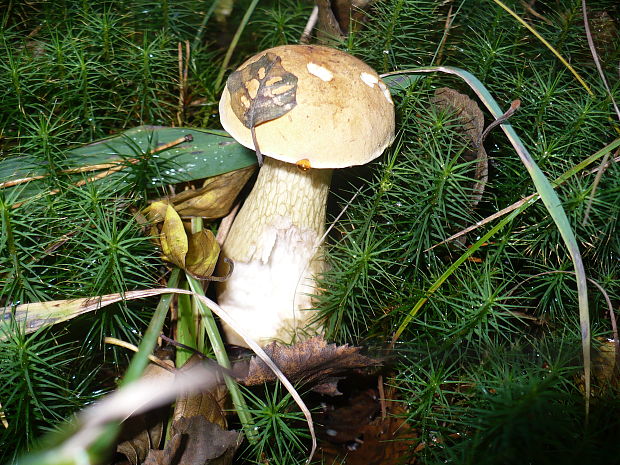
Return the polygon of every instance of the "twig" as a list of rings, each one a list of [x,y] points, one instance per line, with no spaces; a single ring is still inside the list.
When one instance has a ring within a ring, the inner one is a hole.
[[[503,114],[492,122],[488,126],[482,133],[478,142],[478,146],[481,146],[484,141],[488,135],[494,128],[503,123],[507,121],[517,110],[520,107],[521,101],[517,99],[511,102],[510,108]]]
[[[450,242],[486,224],[511,212],[519,208],[523,205],[533,200],[538,198],[538,193],[534,193],[493,214],[478,222],[464,229],[444,240],[424,250],[426,252],[448,242]]]
[[[139,349],[138,347],[128,342],[112,337],[105,337],[104,341],[105,343],[122,347],[137,353]],[[160,367],[170,372],[175,372],[175,369],[156,356],[149,354],[148,359]]]
[[[185,59],[183,59],[183,54],[182,43],[178,41],[178,57],[179,79],[179,107],[177,113],[177,119],[179,126],[183,126],[184,122],[185,104],[187,85],[188,73],[188,69],[190,58],[190,47],[189,40],[185,40]]]
[[[620,110],[618,107],[612,94],[606,78],[602,69],[598,55],[592,36],[589,25],[588,17],[587,15],[586,0],[582,0],[582,12],[584,23],[584,27],[588,43],[595,65],[603,83],[609,98],[610,98],[617,116],[620,121]]]
[[[524,8],[528,13],[554,27],[554,23],[543,15],[534,10],[534,9],[531,4],[527,2],[522,0],[521,3]]]
[[[444,26],[444,32],[438,48],[437,55],[436,64],[440,64],[443,57],[443,53],[451,27],[452,27],[453,16],[452,15],[453,5],[451,4],[449,8]]]
[[[299,42],[302,44],[308,44],[313,30],[317,22],[319,10],[318,5],[315,5],[310,15],[306,25],[300,37]]]
[[[599,183],[607,167],[607,162],[610,157],[608,152],[604,157],[601,163],[597,169],[595,178],[592,184],[592,189],[588,201],[584,214],[582,225],[584,225],[588,222],[589,216]]]

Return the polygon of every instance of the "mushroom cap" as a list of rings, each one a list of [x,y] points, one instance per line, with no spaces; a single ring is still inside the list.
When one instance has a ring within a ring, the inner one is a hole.
[[[297,77],[296,104],[290,111],[255,126],[256,139],[262,154],[289,163],[296,163],[305,168],[338,168],[367,163],[380,155],[394,139],[395,121],[394,107],[388,88],[373,69],[360,60],[344,52],[329,47],[310,45],[285,45],[266,50],[249,59],[238,68],[241,72],[253,63],[264,57],[269,53],[280,58],[282,68]],[[250,129],[239,119],[233,108],[231,98],[239,98],[248,109],[248,95],[253,99],[257,94],[258,79],[249,79],[247,74],[242,91],[249,91],[244,98],[237,92],[231,97],[230,78],[222,95],[219,106],[221,124],[238,142],[251,149],[255,149]],[[264,75],[265,71],[262,67],[257,73]]]

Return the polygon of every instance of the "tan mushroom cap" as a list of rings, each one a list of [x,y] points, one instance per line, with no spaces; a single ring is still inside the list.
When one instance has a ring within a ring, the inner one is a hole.
[[[348,54],[332,48],[312,45],[287,45],[269,49],[247,60],[239,69],[258,60],[269,52],[279,56],[285,70],[297,76],[296,106],[284,115],[256,126],[255,130],[259,148],[263,154],[285,162],[297,163],[314,168],[338,168],[367,163],[380,155],[393,140],[395,125],[394,106],[388,89],[373,69],[360,60]],[[221,122],[225,130],[244,146],[254,149],[251,132],[239,119],[232,110],[230,92],[225,88],[219,106]]]

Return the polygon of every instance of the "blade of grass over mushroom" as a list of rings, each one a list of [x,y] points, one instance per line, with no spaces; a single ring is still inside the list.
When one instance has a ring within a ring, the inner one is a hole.
[[[511,15],[522,25],[526,28],[556,56],[562,63],[575,77],[578,81],[590,95],[594,95],[593,92],[585,81],[564,57],[543,37],[530,25],[515,12],[500,0],[491,0]]]
[[[223,80],[225,74],[235,49],[248,22],[260,0],[253,0],[248,6],[244,15],[230,43],[222,63],[214,85],[215,90],[219,93]]]
[[[589,410],[591,361],[590,356],[590,323],[586,275],[584,265],[574,233],[559,199],[552,185],[532,158],[510,123],[504,122],[500,126],[513,146],[531,177],[535,187],[547,210],[555,223],[572,259],[574,265],[576,276],[579,306],[579,315],[584,366],[585,386],[585,408],[587,417]],[[402,74],[430,73],[439,72],[455,75],[464,80],[476,94],[495,118],[500,118],[504,113],[490,93],[478,79],[470,73],[458,68],[441,66],[437,67],[421,68],[386,73],[385,76],[390,76]]]
[[[240,145],[223,131],[151,126],[140,126],[126,131],[118,135],[70,150],[67,154],[67,169],[62,172],[75,182],[82,182],[84,178],[83,172],[109,170],[108,174],[103,176],[122,176],[122,169],[145,158],[155,159],[160,176],[151,182],[154,186],[206,178],[248,167],[256,163],[253,152]],[[28,183],[19,194],[21,198],[31,197],[39,193],[45,188],[37,182],[48,174],[38,163],[25,157],[8,158],[0,162],[0,188],[8,189]]]

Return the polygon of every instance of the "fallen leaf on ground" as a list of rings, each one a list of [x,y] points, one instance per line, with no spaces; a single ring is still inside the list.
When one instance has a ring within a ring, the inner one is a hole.
[[[370,389],[351,398],[347,405],[317,415],[317,423],[322,425],[318,431],[321,438],[320,449],[318,456],[325,463],[336,465],[398,465],[413,464],[417,461],[412,451],[417,435],[402,417],[406,412],[401,402],[387,401],[387,416],[383,419],[379,413],[380,406],[377,391]]]
[[[264,347],[266,353],[292,383],[302,383],[310,387],[317,392],[328,395],[338,395],[337,382],[345,376],[383,365],[382,361],[365,356],[360,353],[361,348],[344,345],[329,344],[320,337],[315,337],[306,341],[290,346],[272,343]],[[240,382],[248,386],[275,381],[276,377],[270,369],[258,357],[254,357],[250,360],[247,375],[240,377]]]
[[[224,429],[228,428],[224,410],[224,405],[228,397],[228,392],[224,384],[222,383],[207,391],[193,394],[183,394],[177,400],[172,419],[173,422],[178,421],[182,418],[190,418],[196,416],[203,416],[206,420],[219,426]],[[189,369],[196,364],[204,362],[194,354],[181,369],[181,371]]]
[[[130,418],[124,422],[119,444],[117,446],[117,452],[123,454],[132,465],[141,464],[147,456],[150,450],[159,447],[163,434],[163,426],[170,408],[166,406]],[[164,378],[169,379],[174,378],[174,374],[155,364],[148,364],[141,379],[151,380],[155,383]],[[165,360],[166,364],[174,368],[173,362],[169,360]]]
[[[227,465],[231,463],[236,450],[242,442],[242,434],[235,431],[226,431],[216,424],[209,422],[202,414],[188,418],[182,417],[172,425],[170,438],[164,450],[151,450],[143,465]]]

